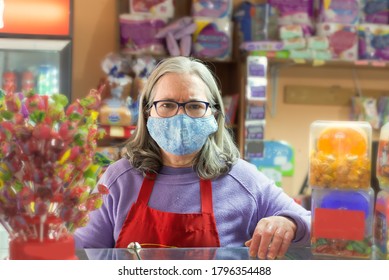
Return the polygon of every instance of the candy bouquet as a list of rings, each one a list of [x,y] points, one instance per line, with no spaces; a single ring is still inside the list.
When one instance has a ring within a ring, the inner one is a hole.
[[[88,221],[88,214],[102,205],[102,195],[108,194],[108,189],[101,184],[92,192],[102,164],[95,158],[96,140],[100,135],[97,125],[97,109],[100,104],[100,92],[92,89],[85,98],[76,101],[65,108],[68,102],[66,96],[59,94],[48,96],[41,96],[31,91],[25,94],[17,93],[2,94],[0,101],[0,223],[8,232],[10,237],[9,254],[10,259],[76,259],[72,233],[76,228],[85,226]]]

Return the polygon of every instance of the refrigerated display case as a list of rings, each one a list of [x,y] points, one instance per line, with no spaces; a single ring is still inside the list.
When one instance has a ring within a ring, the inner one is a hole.
[[[71,99],[71,77],[72,55],[72,14],[73,0],[0,0],[1,7],[0,14],[0,87],[7,91],[23,92],[32,89],[43,95],[50,95],[56,93],[62,93]]]
[[[71,40],[24,39],[16,38],[0,38],[0,75],[2,78],[0,87],[7,91],[21,92],[33,89],[43,95],[50,95],[56,93],[61,93],[67,95],[70,100],[71,94]]]

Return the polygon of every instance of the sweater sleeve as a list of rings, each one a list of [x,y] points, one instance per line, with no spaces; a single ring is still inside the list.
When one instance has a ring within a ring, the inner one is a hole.
[[[307,210],[298,204],[280,188],[275,185],[274,183],[270,183],[266,188],[267,197],[268,199],[262,204],[266,205],[264,216],[284,216],[292,219],[296,224],[297,228],[294,240],[291,242],[301,245],[308,245],[310,241],[311,219],[311,212]]]

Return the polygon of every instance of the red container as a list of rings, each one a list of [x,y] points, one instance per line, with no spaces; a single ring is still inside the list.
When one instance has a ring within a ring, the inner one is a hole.
[[[40,218],[41,217],[25,217],[25,219],[30,228],[24,232],[36,232],[36,234],[29,236],[25,234],[20,234],[15,238],[11,238],[9,245],[9,258],[12,260],[72,260],[77,259],[75,252],[75,244],[73,236],[71,235],[65,230],[61,232],[60,228],[64,228],[62,219],[53,215],[49,215],[42,224]]]
[[[73,237],[70,235],[57,240],[44,238],[42,242],[37,239],[29,240],[25,241],[20,238],[11,240],[9,246],[9,258],[12,260],[73,260],[77,259],[75,252],[75,246]]]

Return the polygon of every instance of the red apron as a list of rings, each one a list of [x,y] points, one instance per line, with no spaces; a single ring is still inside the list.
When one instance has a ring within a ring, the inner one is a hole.
[[[213,211],[212,200],[212,185],[210,180],[204,180],[200,179],[201,207],[201,213],[192,213],[184,214],[178,213],[164,212],[148,207],[148,202],[153,189],[155,179],[156,175],[149,175],[144,178],[137,200],[132,206],[123,225],[115,246],[117,248],[127,248],[128,244],[132,242],[137,242],[143,247],[220,247],[220,243]]]

